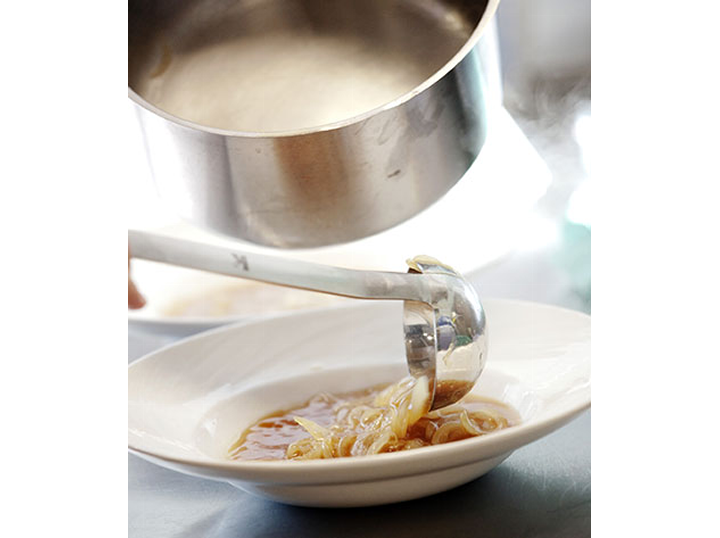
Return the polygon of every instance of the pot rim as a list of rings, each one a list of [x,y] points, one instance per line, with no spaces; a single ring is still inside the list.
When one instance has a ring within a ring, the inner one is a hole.
[[[163,110],[149,102],[128,86],[128,97],[138,105],[170,122],[198,131],[229,137],[248,138],[270,138],[270,139],[311,135],[316,133],[337,130],[362,122],[378,114],[398,107],[411,100],[434,85],[457,66],[470,52],[474,48],[496,11],[500,0],[488,0],[486,8],[471,35],[457,53],[437,71],[416,87],[395,99],[387,103],[346,119],[313,127],[272,132],[244,131],[230,130],[208,126],[178,117]]]

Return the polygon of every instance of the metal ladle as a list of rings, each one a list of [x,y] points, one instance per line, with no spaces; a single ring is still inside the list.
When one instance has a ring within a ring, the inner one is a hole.
[[[487,349],[486,321],[484,312],[476,291],[463,277],[451,268],[429,257],[421,256],[409,261],[409,273],[382,272],[346,269],[262,255],[138,231],[129,231],[129,244],[133,257],[296,288],[361,299],[404,300],[404,328],[406,357],[410,374],[415,377],[427,376],[433,410],[456,402],[471,390],[483,370]]]

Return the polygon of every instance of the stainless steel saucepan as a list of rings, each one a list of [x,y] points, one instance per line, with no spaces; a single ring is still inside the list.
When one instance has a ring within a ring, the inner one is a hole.
[[[461,178],[481,150],[486,134],[485,87],[476,44],[497,7],[498,0],[129,0],[129,94],[137,108],[157,189],[182,217],[211,230],[260,244],[287,248],[329,245],[366,237],[404,221],[436,201]]]

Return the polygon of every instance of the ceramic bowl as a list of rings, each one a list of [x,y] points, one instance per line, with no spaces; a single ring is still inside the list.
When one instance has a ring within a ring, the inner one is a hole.
[[[331,460],[247,462],[228,460],[227,450],[245,428],[266,414],[300,404],[319,391],[344,392],[398,379],[406,373],[402,335],[402,304],[391,302],[372,302],[283,316],[212,330],[151,353],[129,365],[129,451],[166,468],[205,478],[224,481],[246,491],[288,504],[324,507],[368,506],[413,499],[440,492],[469,482],[495,468],[515,450],[542,437],[570,421],[590,405],[590,317],[584,314],[551,306],[515,301],[485,300],[490,340],[487,366],[473,392],[512,405],[521,415],[522,424],[486,436],[402,452]]]

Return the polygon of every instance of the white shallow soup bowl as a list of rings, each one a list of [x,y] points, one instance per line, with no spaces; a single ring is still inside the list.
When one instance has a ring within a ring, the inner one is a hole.
[[[396,453],[316,461],[232,461],[227,456],[228,449],[244,429],[266,414],[301,404],[320,391],[344,392],[400,379],[406,372],[402,334],[402,304],[393,302],[374,302],[266,319],[249,324],[224,327],[185,340],[145,356],[129,366],[129,451],[154,463],[184,473],[227,482],[246,491],[288,504],[324,507],[366,506],[409,500],[437,493],[467,483],[496,467],[516,449],[542,437],[571,420],[590,405],[590,316],[551,306],[515,301],[485,300],[489,331],[488,365],[472,393],[499,400],[515,408],[521,416],[522,424],[486,436]]]

